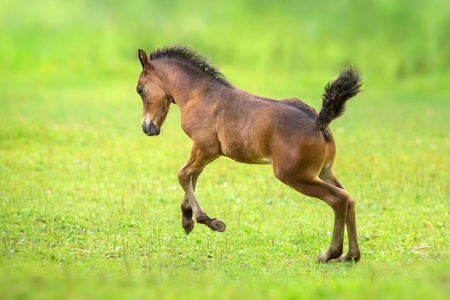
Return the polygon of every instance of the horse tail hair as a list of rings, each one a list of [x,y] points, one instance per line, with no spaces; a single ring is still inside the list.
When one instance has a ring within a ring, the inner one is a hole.
[[[326,85],[324,89],[324,93],[322,96],[322,107],[316,123],[326,141],[329,141],[329,134],[326,129],[332,120],[340,116],[344,113],[346,101],[353,97],[361,91],[362,81],[361,75],[357,69],[351,66],[350,66],[341,73],[335,81]]]

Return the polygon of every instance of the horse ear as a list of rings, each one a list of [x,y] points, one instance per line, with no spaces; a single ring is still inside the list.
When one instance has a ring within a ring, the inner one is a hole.
[[[145,51],[140,49],[138,51],[138,56],[141,63],[143,69],[144,69],[148,68],[149,64],[147,55]]]

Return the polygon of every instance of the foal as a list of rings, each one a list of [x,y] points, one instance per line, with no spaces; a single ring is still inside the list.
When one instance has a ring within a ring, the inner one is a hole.
[[[191,232],[194,226],[193,215],[198,223],[204,224],[213,230],[223,232],[227,226],[218,219],[208,217],[201,207],[194,193],[198,177],[206,165],[221,156],[226,156],[239,162],[251,164],[272,164],[275,177],[287,185],[303,194],[320,199],[329,205],[334,211],[334,226],[331,243],[328,249],[318,256],[318,260],[325,262],[335,258],[339,261],[360,260],[360,252],[357,239],[355,209],[355,201],[339,182],[332,170],[336,152],[335,142],[328,124],[343,113],[345,102],[359,92],[362,82],[358,72],[350,67],[342,72],[336,81],[326,85],[320,114],[299,99],[275,100],[253,95],[230,84],[222,74],[204,58],[188,47],[172,46],[152,51],[149,58],[144,50],[139,50],[138,55],[142,68],[137,87],[137,93],[142,97],[143,108],[142,129],[149,136],[158,135],[172,103],[176,104],[180,107],[182,129],[192,139],[193,143],[190,155],[178,174],[179,181],[185,193],[181,206],[182,214],[182,225],[187,235]],[[345,225],[348,233],[349,248],[347,253],[342,255]]]

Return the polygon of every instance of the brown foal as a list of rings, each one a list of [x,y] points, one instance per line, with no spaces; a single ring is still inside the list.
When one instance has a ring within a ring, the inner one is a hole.
[[[253,95],[230,84],[221,73],[204,58],[188,47],[172,46],[153,51],[148,59],[146,52],[139,49],[138,54],[142,69],[138,82],[137,91],[142,98],[143,108],[142,129],[149,136],[158,135],[172,103],[176,103],[180,107],[182,129],[194,141],[189,157],[178,173],[179,182],[185,193],[181,206],[182,214],[182,225],[187,235],[191,232],[194,226],[193,215],[198,223],[204,224],[213,230],[223,232],[227,226],[220,220],[208,217],[201,207],[194,193],[198,177],[206,165],[221,156],[225,156],[242,163],[255,164],[272,164],[275,177],[287,185],[305,195],[323,200],[333,209],[335,218],[331,244],[327,250],[318,256],[318,260],[325,262],[335,258],[339,261],[360,260],[360,253],[357,237],[355,210],[355,201],[339,182],[332,169],[336,152],[335,142],[328,124],[335,118],[343,113],[346,101],[358,93],[362,84],[359,73],[351,67],[343,71],[335,81],[325,87],[322,108],[319,114],[312,108],[298,99],[275,100]],[[349,247],[348,252],[342,255],[345,225],[347,229]]]

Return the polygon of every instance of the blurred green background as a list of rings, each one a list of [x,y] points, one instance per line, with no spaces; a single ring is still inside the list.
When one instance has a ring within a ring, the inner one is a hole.
[[[0,299],[81,298],[155,298],[206,297],[218,299],[249,298],[288,299],[424,299],[443,299],[450,293],[448,266],[449,188],[450,46],[450,2],[446,0],[312,1],[117,1],[18,0],[0,2],[0,257]],[[183,196],[175,175],[189,153],[190,142],[179,126],[179,110],[173,106],[159,138],[149,139],[140,130],[142,102],[134,90],[141,68],[137,58],[138,47],[149,51],[171,44],[187,44],[212,60],[233,84],[250,92],[274,98],[298,97],[319,110],[324,85],[350,64],[357,66],[364,76],[363,92],[349,102],[347,114],[331,124],[337,142],[338,152],[335,171],[357,201],[362,260],[358,265],[340,264],[317,265],[314,257],[330,243],[331,211],[319,201],[303,197],[275,181],[270,168],[243,166],[224,159],[207,167],[199,182],[199,200],[207,211],[228,223],[225,234],[217,235],[198,225],[190,236],[185,237],[180,225],[179,203]]]
[[[259,90],[277,80],[283,81],[293,77],[305,80],[323,74],[333,74],[348,64],[356,64],[367,78],[393,88],[404,81],[417,79],[414,85],[445,90],[450,66],[450,39],[448,34],[450,9],[448,1],[436,0],[322,1],[228,1],[221,3],[213,1],[133,1],[59,1],[45,0],[40,2],[24,1],[4,1],[0,7],[1,43],[1,76],[41,82],[75,83],[136,77],[136,49],[140,47],[148,51],[169,44],[187,44],[199,50],[221,68],[236,85],[243,84]]]

